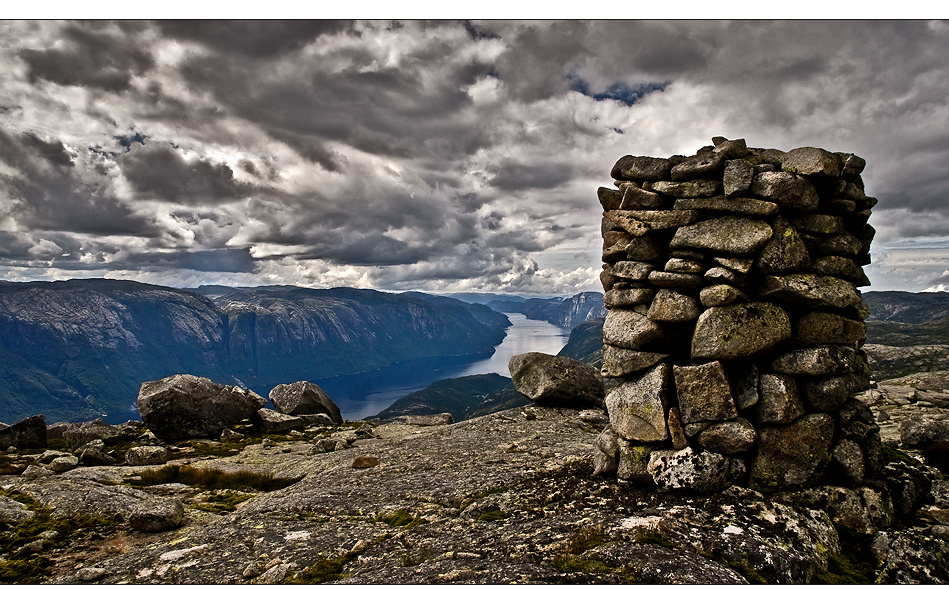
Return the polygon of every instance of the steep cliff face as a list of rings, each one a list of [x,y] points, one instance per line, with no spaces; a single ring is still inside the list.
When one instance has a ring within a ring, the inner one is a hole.
[[[525,302],[523,311],[526,317],[532,319],[544,320],[556,325],[570,329],[586,321],[606,316],[606,309],[603,302],[603,295],[598,292],[584,292],[563,300],[529,299]]]
[[[111,422],[135,416],[134,403],[141,383],[181,372],[200,375],[221,383],[240,383],[264,395],[276,384],[359,373],[399,362],[429,357],[489,353],[504,337],[507,318],[483,306],[422,294],[394,294],[352,289],[314,290],[292,287],[247,289],[209,288],[208,295],[127,281],[78,280],[62,282],[0,283],[0,420],[9,422],[42,412],[49,422],[82,419],[108,413]]]

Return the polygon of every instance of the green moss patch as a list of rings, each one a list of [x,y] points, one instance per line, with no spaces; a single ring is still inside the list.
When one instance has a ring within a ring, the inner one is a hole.
[[[342,579],[346,576],[343,571],[346,564],[358,555],[350,552],[341,556],[335,557],[320,556],[315,562],[302,571],[297,573],[292,577],[284,580],[284,583],[291,584],[319,584]]]
[[[422,524],[427,523],[427,521],[412,514],[409,510],[404,509],[400,509],[393,513],[388,515],[380,515],[376,517],[376,520],[387,524],[392,527],[397,527],[409,529],[413,528]]]

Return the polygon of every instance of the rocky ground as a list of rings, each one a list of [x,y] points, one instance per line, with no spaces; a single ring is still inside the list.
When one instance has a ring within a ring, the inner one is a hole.
[[[11,583],[196,584],[353,583],[363,584],[436,583],[943,583],[949,582],[949,489],[942,473],[920,464],[914,451],[889,450],[891,471],[901,471],[906,489],[932,492],[919,511],[901,515],[906,493],[888,497],[886,488],[848,489],[829,487],[769,496],[737,486],[709,497],[663,492],[592,476],[592,442],[608,420],[602,412],[525,406],[450,425],[428,425],[424,417],[374,426],[313,427],[281,436],[242,438],[229,442],[196,440],[170,447],[171,460],[161,465],[80,466],[57,474],[47,469],[56,455],[24,451],[4,455],[8,469],[28,462],[27,472],[0,476],[0,519],[9,529],[0,532],[0,580]],[[942,402],[910,401],[897,386],[883,385],[870,396],[890,445],[899,445],[898,421],[911,412],[937,418],[945,411]],[[252,489],[243,470],[267,477]],[[142,427],[136,444],[150,442]],[[113,446],[113,456],[120,456],[122,444]]]

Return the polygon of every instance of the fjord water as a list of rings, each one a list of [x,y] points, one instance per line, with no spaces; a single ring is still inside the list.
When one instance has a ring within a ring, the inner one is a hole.
[[[569,339],[569,331],[544,321],[528,319],[521,313],[506,313],[512,325],[507,328],[505,337],[489,358],[475,356],[457,357],[445,357],[402,363],[371,372],[350,376],[319,380],[320,387],[327,392],[340,408],[344,419],[353,420],[375,415],[400,398],[425,387],[437,380],[489,373],[496,373],[509,377],[508,362],[513,355],[529,352],[542,352],[556,355]]]

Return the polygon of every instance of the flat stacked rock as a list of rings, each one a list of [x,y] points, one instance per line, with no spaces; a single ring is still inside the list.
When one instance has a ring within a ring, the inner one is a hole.
[[[877,199],[866,196],[860,174],[867,162],[855,155],[807,147],[787,151],[746,147],[745,141],[718,138],[691,157],[622,157],[611,170],[616,189],[600,188],[597,193],[603,208],[603,284],[608,311],[603,330],[603,376],[620,382],[605,398],[611,423],[595,444],[596,473],[667,487],[711,492],[735,484],[763,490],[791,489],[816,484],[860,484],[879,468],[880,432],[867,405],[851,396],[869,387],[869,368],[864,351],[867,310],[856,287],[870,285],[862,267],[870,263],[870,244],[875,231],[867,222]]]

